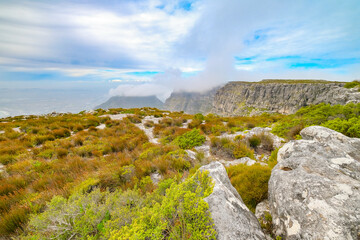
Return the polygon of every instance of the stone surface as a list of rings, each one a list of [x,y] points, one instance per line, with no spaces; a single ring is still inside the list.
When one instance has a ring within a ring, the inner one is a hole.
[[[242,157],[244,158],[236,159],[232,161],[221,160],[220,162],[226,167],[232,166],[240,164],[244,164],[248,166],[250,166],[256,163],[256,161],[248,157]]]
[[[235,189],[231,184],[225,169],[223,165],[219,162],[213,162],[200,168],[200,171],[208,171],[215,184],[212,194],[208,196],[205,200],[209,205],[209,209],[215,225],[215,228],[218,234],[217,240],[233,240],[242,239],[253,240],[251,239],[261,240],[265,239],[265,236],[261,229],[260,225],[253,213],[246,207],[237,191]]]
[[[256,206],[255,214],[256,218],[263,221],[266,221],[265,216],[266,212],[270,213],[269,205],[269,201],[267,200],[265,200],[261,202]]]
[[[0,176],[4,177],[8,177],[8,172],[7,174],[6,169],[4,165],[0,163]]]
[[[360,157],[359,153],[360,139],[350,138],[332,130],[322,127],[314,126],[303,129],[300,134],[304,139],[290,142],[284,145],[278,152],[278,164],[273,168],[269,184],[269,196],[270,210],[276,235],[284,236],[287,240],[304,239],[316,239],[333,240],[338,239],[355,240],[359,239],[360,229]]]
[[[342,87],[344,83],[323,82],[315,83],[288,83],[284,82],[272,83],[262,81],[253,83],[245,82],[230,82],[216,92],[212,103],[213,107],[210,112],[221,115],[250,115],[254,112],[270,112],[268,111],[290,114],[295,112],[300,108],[312,104],[326,103],[335,104],[345,104],[349,102],[360,102],[360,93],[355,89],[347,89]]]

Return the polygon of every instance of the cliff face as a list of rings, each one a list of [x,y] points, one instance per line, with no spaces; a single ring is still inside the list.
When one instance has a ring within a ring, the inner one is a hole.
[[[216,88],[209,91],[203,93],[187,92],[176,92],[172,93],[170,97],[166,100],[164,105],[164,109],[172,111],[183,111],[190,114],[203,113],[205,114],[210,112],[214,106],[212,104],[216,93],[219,88]]]
[[[349,102],[360,103],[360,93],[355,89],[347,89],[343,87],[344,83],[326,82],[328,83],[321,82],[317,83],[313,82],[308,83],[296,82],[291,83],[287,82],[268,82],[264,81],[255,83],[241,82],[230,82],[216,92],[212,104],[211,112],[221,115],[245,115],[259,111],[269,111],[290,114],[294,113],[300,108],[307,105],[323,103],[338,104],[345,104]]]
[[[135,108],[148,107],[152,107],[162,109],[163,107],[163,102],[160,101],[156,96],[136,97],[119,96],[115,96],[113,97],[112,97],[104,103],[100,105],[95,107],[95,109],[102,108],[102,109],[117,108]]]

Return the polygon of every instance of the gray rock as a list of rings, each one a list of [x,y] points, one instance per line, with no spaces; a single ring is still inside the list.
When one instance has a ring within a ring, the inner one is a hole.
[[[158,173],[151,173],[150,176],[151,179],[154,184],[158,184],[161,179],[162,179],[162,176]]]
[[[286,114],[290,114],[295,112],[302,107],[313,104],[326,103],[343,105],[352,102],[356,103],[360,102],[360,93],[355,89],[347,89],[342,86],[346,83],[337,82],[315,81],[308,83],[299,81],[295,82],[286,81],[280,82],[260,81],[262,82],[230,82],[216,92],[213,102],[213,108],[210,112],[221,115],[251,115],[255,112],[277,112]]]
[[[360,139],[349,138],[335,131],[322,127],[315,126],[303,129],[300,134],[304,139],[287,143],[278,151],[278,164],[273,168],[269,184],[269,193],[270,211],[273,218],[273,223],[275,230],[275,235],[280,235],[289,240],[298,239],[317,239],[332,240],[339,239],[354,240],[359,239],[360,233],[360,159],[359,150]]]
[[[230,240],[245,239],[250,240],[252,239],[261,240],[265,239],[265,236],[261,229],[260,225],[253,213],[246,207],[237,191],[235,189],[231,184],[225,169],[221,163],[217,162],[213,162],[200,168],[200,171],[208,171],[215,183],[215,185],[212,194],[208,196],[205,200],[209,205],[209,209],[215,225],[215,228],[218,234],[217,239],[222,240]]]
[[[248,166],[250,166],[256,163],[256,161],[248,157],[245,157],[231,161],[221,160],[220,162],[226,167],[232,166],[240,164],[244,164]]]
[[[267,200],[265,200],[261,202],[256,206],[255,215],[257,219],[265,221],[263,220],[265,220],[265,216],[266,212],[270,213],[269,205],[269,201]]]

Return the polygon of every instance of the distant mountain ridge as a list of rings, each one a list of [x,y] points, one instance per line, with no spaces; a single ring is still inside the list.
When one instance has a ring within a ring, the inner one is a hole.
[[[212,113],[224,116],[246,115],[259,114],[263,112],[276,112],[286,114],[292,114],[302,107],[321,103],[325,103],[333,105],[338,104],[343,105],[351,102],[356,103],[360,103],[360,93],[357,88],[352,89],[344,88],[345,82],[338,82],[322,80],[297,80],[285,79],[281,80],[275,79],[268,79],[258,82],[248,82],[242,81],[234,82],[230,82],[223,86],[215,88],[203,93],[195,92],[173,92],[169,98],[163,104],[156,96],[142,97],[112,97],[106,102],[96,107],[105,109],[112,108],[129,108],[152,107],[172,111],[183,111],[190,114],[202,113],[205,114]]]
[[[182,111],[193,114],[198,112],[206,114],[211,113],[227,116],[257,114],[264,112],[277,112],[285,114],[292,114],[302,107],[314,104],[324,103],[328,103],[332,105],[338,104],[343,105],[350,102],[356,103],[360,102],[360,92],[356,89],[350,89],[344,88],[345,82],[340,82],[321,80],[272,79],[267,79],[259,82],[230,82],[223,86],[204,93],[173,93],[165,102],[164,108],[173,111]]]
[[[117,108],[133,108],[152,107],[162,109],[164,104],[163,102],[159,100],[156,96],[146,96],[142,97],[138,96],[114,96],[105,102],[95,107],[95,109],[102,108],[102,109]]]
[[[194,92],[173,92],[170,97],[166,100],[164,105],[164,109],[171,111],[183,111],[190,114],[203,113],[208,113],[212,111],[213,105],[212,105],[214,97],[220,87],[218,87],[202,93]]]

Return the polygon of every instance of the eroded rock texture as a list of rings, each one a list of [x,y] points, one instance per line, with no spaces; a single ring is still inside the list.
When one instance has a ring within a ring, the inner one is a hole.
[[[334,83],[330,82],[326,83],[322,82],[316,83],[270,83],[261,81],[253,83],[243,82],[230,82],[216,92],[213,102],[213,107],[211,112],[221,115],[244,115],[260,113],[263,111],[277,112],[285,114],[290,114],[294,113],[303,106],[322,103],[338,104],[342,105],[351,102],[360,103],[360,93],[355,89],[349,89],[343,88],[344,83]]]
[[[300,133],[304,140],[292,141],[284,145],[278,152],[278,164],[274,167],[269,183],[269,200],[270,210],[277,235],[281,235],[287,239],[322,239],[326,240],[345,239],[359,240],[360,232],[360,139],[350,138],[327,128],[315,126],[303,129]]]
[[[237,191],[235,189],[231,184],[224,166],[218,162],[214,162],[200,168],[201,171],[208,171],[210,176],[214,179],[215,185],[212,194],[208,196],[205,200],[209,205],[209,209],[215,225],[215,228],[218,234],[217,240],[234,240],[238,239],[257,240],[261,240],[266,239],[254,214],[246,207]]]

